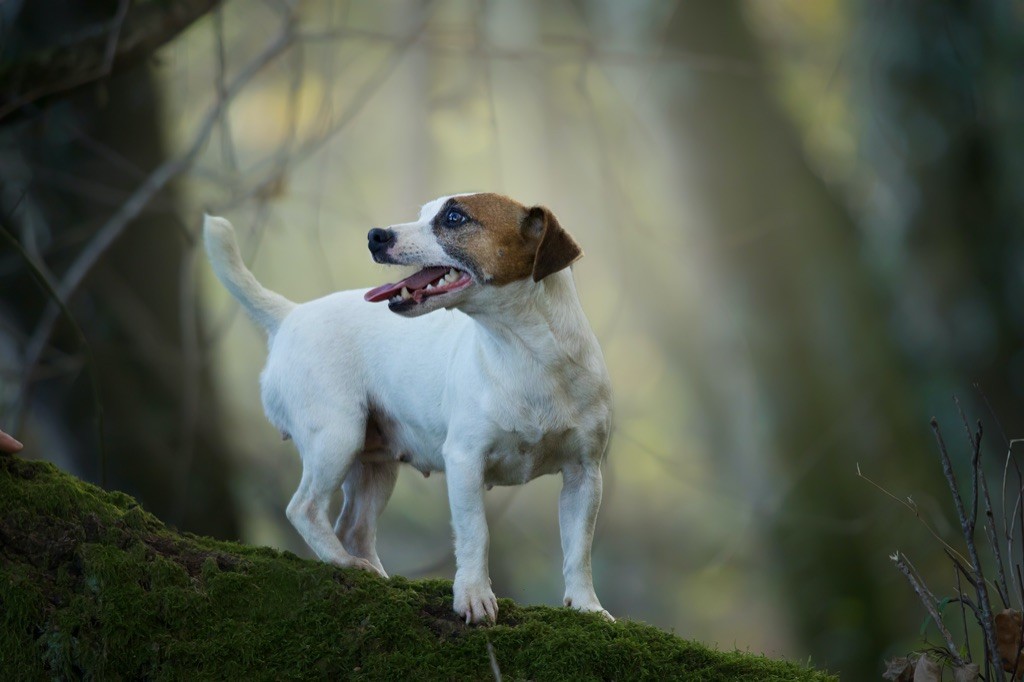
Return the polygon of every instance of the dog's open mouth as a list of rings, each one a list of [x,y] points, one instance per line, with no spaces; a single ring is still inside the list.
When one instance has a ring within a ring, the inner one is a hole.
[[[364,294],[364,300],[371,302],[388,301],[392,309],[396,306],[411,306],[421,303],[427,298],[460,290],[472,283],[472,278],[466,273],[456,269],[443,266],[427,267],[396,283],[383,285],[370,290]]]

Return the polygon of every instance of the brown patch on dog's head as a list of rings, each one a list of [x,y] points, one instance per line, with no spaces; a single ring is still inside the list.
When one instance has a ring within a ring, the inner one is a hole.
[[[491,192],[453,197],[443,206],[434,219],[434,232],[445,251],[461,262],[483,283],[501,285],[530,277],[536,282],[566,267],[583,255],[582,249],[560,225],[549,209],[537,206],[529,208],[508,197]]]

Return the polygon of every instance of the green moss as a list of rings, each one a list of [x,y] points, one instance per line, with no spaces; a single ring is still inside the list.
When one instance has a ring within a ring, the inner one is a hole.
[[[346,571],[265,548],[256,548],[173,532],[124,494],[108,493],[70,477],[50,465],[0,455],[0,658],[6,678],[126,678],[171,679],[200,678],[492,679],[487,643],[492,645],[504,679],[548,679],[825,680],[834,678],[803,666],[735,652],[716,651],[637,622],[615,622],[561,608],[523,607],[501,599],[499,624],[489,627],[465,626],[451,611],[451,582],[436,580],[411,581],[398,577],[386,581],[359,571]]]

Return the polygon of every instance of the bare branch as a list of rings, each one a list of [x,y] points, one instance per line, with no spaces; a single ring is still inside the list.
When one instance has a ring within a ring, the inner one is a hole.
[[[1024,491],[1024,483],[1022,483],[1022,473],[1020,468],[1013,456],[1013,444],[1024,441],[1009,441],[1006,453],[1002,478],[1001,501],[1001,508],[1004,536],[1007,546],[1007,560],[1012,566],[1014,562],[1014,529],[1017,522],[1019,509],[1022,517],[1024,517],[1024,510],[1021,510],[1022,499],[1021,495]],[[1005,504],[1007,500],[1006,486],[1011,462],[1016,472],[1018,484],[1018,494],[1008,520]],[[1015,582],[1014,586],[1017,591],[1018,604],[1024,604],[1024,594],[1020,588],[1019,583]]]
[[[227,69],[227,60],[224,36],[223,15],[222,7],[218,6],[213,13],[213,24],[216,46],[216,62],[215,83],[216,91],[221,99],[225,99],[226,93],[225,77]],[[235,151],[233,134],[228,116],[221,116],[219,123],[222,155],[227,166],[232,172],[237,172],[238,168],[237,155]]]
[[[410,48],[420,39],[430,15],[426,9],[417,25],[405,35],[395,39],[396,48],[392,53],[355,92],[347,109],[325,126],[323,130],[297,145],[291,135],[288,144],[292,150],[288,155],[275,154],[269,161],[269,166],[249,186],[239,189],[228,199],[211,207],[214,212],[223,212],[236,207],[252,197],[261,195],[274,187],[282,181],[288,165],[295,165],[322,149],[326,143],[348,125],[363,109],[395,69]],[[296,34],[295,39],[303,43],[308,39],[304,34]]]
[[[215,125],[229,104],[252,78],[289,47],[293,39],[292,24],[287,23],[271,43],[239,73],[202,119],[191,147],[179,157],[168,160],[155,169],[97,232],[67,270],[56,289],[57,297],[45,310],[28,344],[25,357],[25,368],[22,388],[23,404],[32,374],[41,357],[51,335],[58,316],[59,306],[66,304],[99,259],[149,203],[172,179],[191,166],[208,139]]]
[[[984,428],[978,420],[976,430],[972,431],[965,413],[957,397],[954,395],[954,401],[963,424],[972,452],[972,508],[970,522],[970,528],[972,535],[976,527],[979,497],[979,484],[984,504],[984,508],[987,519],[985,526],[985,531],[995,559],[997,568],[997,579],[995,586],[1005,609],[1009,607],[1009,594],[1002,557],[994,526],[995,520],[989,496],[986,478],[980,461],[981,443]]]
[[[970,638],[968,635],[968,626],[965,605],[965,598],[963,592],[961,578],[961,573],[958,566],[954,566],[954,573],[956,584],[957,600],[959,603],[961,612],[967,660],[972,660],[970,645]],[[979,619],[979,614],[975,611],[975,617]]]
[[[79,40],[18,56],[0,68],[0,121],[33,102],[45,97],[67,92],[134,65],[147,57],[213,8],[221,0],[179,0],[175,2],[155,2],[134,3],[122,0],[104,31],[83,33]]]
[[[941,457],[943,470],[950,488],[973,568],[974,582],[978,595],[978,604],[982,614],[982,625],[985,635],[987,660],[991,662],[995,670],[1000,670],[1000,663],[993,628],[993,617],[983,570],[974,539],[974,529],[966,513],[953,472],[950,458],[936,418],[932,418],[931,425],[936,437]]]
[[[903,555],[898,551],[890,556],[899,570],[903,573],[925,607],[944,639],[949,653],[956,665],[962,666],[966,663],[960,656],[951,634],[942,619],[936,608],[936,602],[935,598],[923,581],[917,578],[905,559]]]

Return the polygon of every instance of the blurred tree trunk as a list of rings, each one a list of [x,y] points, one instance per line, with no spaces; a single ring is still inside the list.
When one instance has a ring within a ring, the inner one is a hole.
[[[191,295],[193,246],[178,213],[176,191],[165,189],[100,260],[70,305],[93,350],[105,415],[108,486],[129,491],[159,516],[185,529],[227,538],[237,537],[237,521],[229,487],[230,461],[208,372],[199,362],[198,343],[202,336]],[[46,264],[56,279],[119,205],[165,158],[157,82],[149,68],[140,65],[95,86],[78,89],[42,110],[0,128],[4,160],[0,167],[0,205],[6,228],[16,232],[24,248]],[[59,327],[30,387],[28,442],[58,455],[64,465],[95,482],[99,478],[93,393],[80,346],[67,327]],[[49,299],[29,274],[29,269],[5,242],[0,248],[1,333],[14,343],[20,356]],[[35,45],[62,41],[62,31],[79,30],[111,12],[119,4],[97,0],[89,3],[27,2],[13,25],[5,27],[15,44],[30,34]]]
[[[814,660],[855,680],[877,677],[885,650],[915,630],[917,616],[881,599],[880,585],[895,580],[887,556],[895,540],[882,519],[863,519],[864,500],[875,492],[855,477],[857,463],[881,474],[897,491],[913,477],[913,490],[938,490],[926,421],[916,410],[895,346],[888,337],[885,301],[871,288],[851,219],[805,162],[798,137],[772,98],[767,65],[742,17],[738,2],[680,3],[666,30],[666,51],[711,58],[707,68],[672,67],[666,105],[681,140],[678,156],[686,193],[705,222],[701,235],[722,285],[703,305],[722,306],[715,314],[728,320],[726,335],[736,352],[723,364],[721,348],[706,327],[681,329],[671,295],[652,301],[666,321],[665,338],[682,350],[677,357],[697,383],[707,436],[719,462],[740,480],[751,479],[753,520],[783,592],[779,602],[791,610],[795,634]],[[647,291],[669,291],[678,286],[678,273],[668,273],[674,281],[644,284]],[[728,380],[733,364],[750,363],[742,382]],[[775,470],[775,476],[748,477],[747,470]],[[765,481],[782,481],[782,489],[765,490]]]
[[[170,3],[151,0],[33,0],[31,5],[25,0],[9,0],[0,6],[0,119],[21,113],[33,104],[64,95],[145,61],[152,53],[218,4],[219,0],[176,0]]]
[[[1018,7],[1005,3],[924,3],[862,4],[857,40],[859,99],[863,109],[863,155],[876,182],[869,190],[868,222],[876,228],[866,233],[881,270],[895,296],[897,330],[909,360],[936,401],[977,381],[1010,438],[1024,437],[1024,304],[1024,226],[1024,197],[1020,185],[1024,172],[1024,21]],[[986,419],[991,441],[1003,444],[990,419]],[[995,449],[994,458],[1001,465],[1003,451]]]

